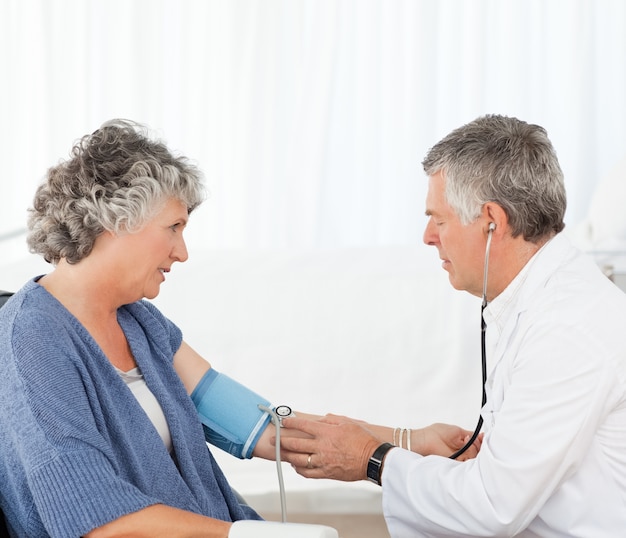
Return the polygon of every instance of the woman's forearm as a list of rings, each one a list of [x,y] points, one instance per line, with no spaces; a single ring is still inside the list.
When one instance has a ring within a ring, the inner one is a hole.
[[[85,538],[109,538],[116,537],[151,538],[155,536],[167,536],[173,538],[227,538],[232,523],[211,518],[187,511],[160,504],[156,504],[118,518],[85,534]]]

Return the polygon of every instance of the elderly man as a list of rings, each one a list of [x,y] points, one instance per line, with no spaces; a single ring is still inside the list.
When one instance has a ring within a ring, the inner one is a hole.
[[[483,297],[483,313],[486,330],[486,353],[494,367],[486,381],[486,402],[482,410],[484,438],[478,457],[464,461],[438,456],[423,456],[375,439],[362,424],[332,416],[320,421],[291,418],[284,424],[310,434],[310,439],[285,438],[281,444],[286,457],[303,476],[355,480],[369,478],[382,485],[384,514],[392,537],[441,536],[616,537],[626,530],[626,346],[623,335],[626,319],[626,296],[604,276],[591,259],[574,248],[562,233],[566,199],[562,173],[554,150],[543,128],[510,117],[484,116],[453,131],[430,150],[423,163],[429,182],[425,213],[429,218],[423,241],[436,248],[453,287]]]

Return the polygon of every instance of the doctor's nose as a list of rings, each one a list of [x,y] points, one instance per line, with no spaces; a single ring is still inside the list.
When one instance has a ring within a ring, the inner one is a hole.
[[[431,217],[427,223],[423,235],[423,242],[427,245],[433,246],[437,244],[439,240],[437,232],[436,227]]]

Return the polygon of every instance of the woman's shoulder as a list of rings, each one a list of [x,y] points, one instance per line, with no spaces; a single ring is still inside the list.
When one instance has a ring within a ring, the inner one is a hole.
[[[0,351],[3,367],[7,367],[9,372],[29,379],[58,378],[62,372],[70,372],[68,366],[80,364],[79,355],[75,350],[82,349],[88,354],[92,354],[94,350],[86,331],[74,317],[51,295],[33,279],[14,294],[1,311]]]
[[[50,324],[57,328],[69,322],[71,317],[61,303],[36,282],[40,277],[34,277],[15,293],[11,297],[2,308],[2,313],[11,319],[11,326],[28,327],[34,330],[40,329],[44,331],[49,330]]]

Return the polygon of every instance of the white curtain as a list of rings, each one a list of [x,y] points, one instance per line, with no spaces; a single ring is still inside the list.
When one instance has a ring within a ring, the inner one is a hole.
[[[0,156],[0,245],[4,262],[25,253],[23,230],[33,191],[49,166],[67,155],[73,142],[111,117],[129,117],[155,128],[171,146],[194,159],[205,172],[211,197],[193,218],[187,235],[191,247],[303,249],[417,244],[422,237],[425,184],[420,162],[428,148],[452,129],[485,113],[511,114],[546,127],[559,153],[569,194],[568,227],[584,218],[595,184],[626,152],[626,3],[621,0],[0,0]]]

